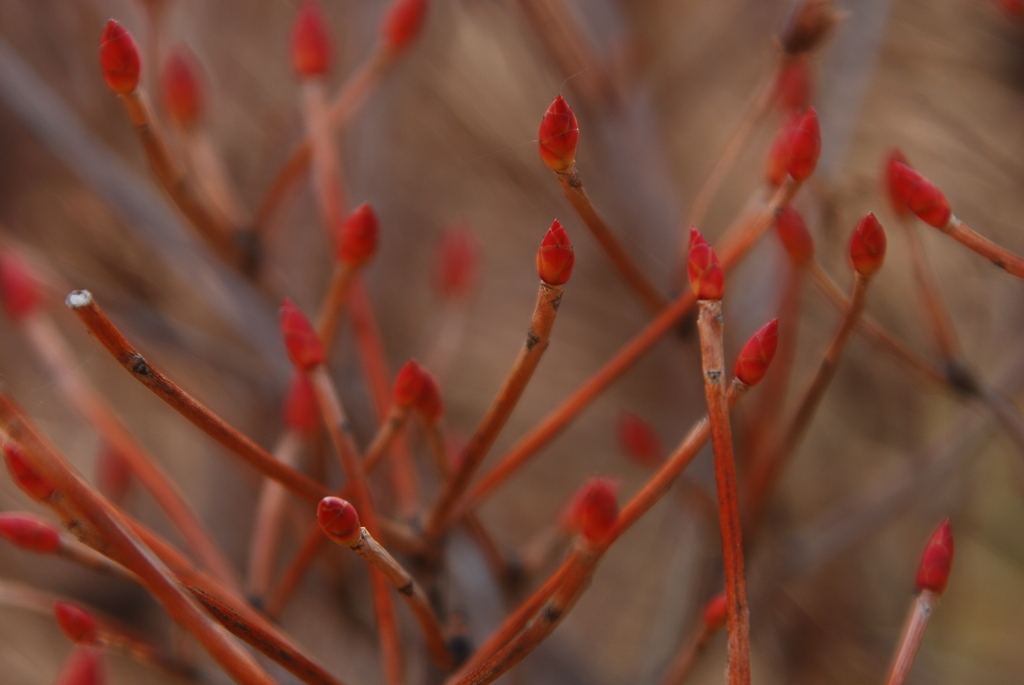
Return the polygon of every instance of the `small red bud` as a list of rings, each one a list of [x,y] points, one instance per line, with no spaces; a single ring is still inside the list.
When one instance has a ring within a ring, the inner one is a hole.
[[[777,235],[789,257],[795,264],[807,264],[814,256],[815,248],[813,240],[803,218],[798,211],[787,205],[779,211],[775,218],[775,224]]]
[[[437,254],[435,283],[439,294],[443,299],[465,297],[471,290],[476,277],[478,260],[478,247],[472,231],[467,227],[453,227],[443,232]]]
[[[428,372],[414,359],[410,359],[401,367],[396,376],[393,394],[393,400],[398,407],[410,408],[418,403],[424,392],[425,378]]]
[[[317,520],[322,530],[334,541],[346,546],[350,546],[356,543],[361,537],[361,524],[358,514],[353,506],[347,501],[338,497],[329,496],[322,499],[317,507]]]
[[[813,83],[813,73],[808,60],[802,55],[786,62],[779,71],[775,85],[775,94],[776,100],[784,112],[802,112],[810,106]]]
[[[55,552],[60,546],[60,536],[57,528],[49,522],[32,514],[20,512],[5,512],[0,514],[0,536],[16,546],[29,551],[45,554]]]
[[[794,112],[785,121],[769,149],[765,171],[766,179],[771,186],[778,187],[785,181],[789,173],[789,167],[792,151],[792,137],[801,117]]]
[[[101,650],[91,647],[76,647],[69,655],[57,677],[54,681],[54,685],[105,685],[107,681]]]
[[[691,287],[699,300],[721,300],[724,289],[724,273],[719,263],[717,256],[704,237],[695,228],[691,227],[690,232],[690,243],[688,267],[688,274]]]
[[[623,410],[619,415],[616,426],[616,433],[620,449],[630,459],[644,466],[651,467],[659,465],[665,458],[664,446],[655,430],[648,422],[633,413]]]
[[[870,277],[881,267],[885,257],[887,242],[884,230],[873,213],[869,212],[857,224],[851,237],[849,251],[851,263],[856,271],[863,276]]]
[[[567,282],[571,275],[575,259],[574,252],[568,234],[556,218],[546,233],[542,241],[537,254],[537,266],[540,279],[549,285],[561,285]]]
[[[437,379],[425,369],[421,369],[422,373],[422,386],[421,393],[414,406],[427,422],[434,423],[440,420],[444,411],[444,406],[440,388]]]
[[[306,374],[300,372],[293,375],[284,406],[284,423],[288,429],[303,434],[313,432],[320,424],[320,415],[314,386]]]
[[[305,0],[299,8],[291,35],[291,55],[293,67],[300,78],[312,78],[324,75],[330,68],[332,48],[332,40],[327,20],[319,3],[312,0]]]
[[[704,615],[704,622],[709,631],[713,632],[719,630],[725,625],[727,617],[727,602],[725,593],[723,592],[710,599],[705,606]]]
[[[24,492],[37,501],[45,502],[50,499],[55,490],[53,485],[26,460],[24,450],[21,445],[8,441],[3,444],[3,449],[5,460],[8,470],[14,481]]]
[[[941,596],[945,590],[947,585],[954,553],[954,542],[948,517],[932,535],[927,544],[923,554],[917,577],[917,586],[919,590],[930,590]]]
[[[756,332],[746,343],[738,356],[734,369],[734,376],[748,386],[753,387],[761,381],[766,373],[774,357],[777,347],[778,319],[773,319]]]
[[[102,34],[99,53],[101,70],[108,87],[116,94],[128,94],[137,88],[140,76],[140,61],[138,48],[131,34],[116,21],[111,18],[107,23]]]
[[[902,151],[898,148],[893,148],[886,159],[884,172],[885,188],[894,212],[899,216],[905,216],[911,213],[909,208],[900,194],[897,189],[898,173],[895,167],[896,164],[901,164],[910,168],[910,164]]]
[[[203,86],[198,65],[191,53],[185,47],[178,47],[171,52],[166,59],[160,73],[160,84],[163,103],[172,120],[181,127],[187,129],[195,125],[200,117],[205,99]]]
[[[364,202],[354,210],[342,223],[336,233],[336,258],[343,264],[351,268],[358,268],[362,266],[372,258],[376,251],[379,231],[379,221],[372,207],[368,202]]]
[[[897,161],[891,164],[889,172],[890,184],[894,196],[898,198],[925,223],[940,229],[946,226],[952,215],[950,204],[940,189],[912,168]]]
[[[87,645],[96,644],[98,639],[98,624],[92,615],[74,604],[58,600],[54,602],[54,612],[59,628],[70,641],[77,645]]]
[[[40,298],[36,280],[29,266],[19,254],[12,250],[1,250],[0,255],[0,300],[7,316],[13,321],[19,321],[34,311],[40,303]]]
[[[579,137],[579,131],[576,116],[560,94],[551,104],[542,119],[538,134],[540,155],[545,164],[554,171],[563,171],[571,167],[575,161],[575,155]]]
[[[322,344],[314,328],[307,318],[290,299],[284,298],[280,312],[280,325],[286,349],[292,362],[299,370],[308,372],[323,363],[324,355]]]
[[[789,174],[797,181],[803,181],[810,177],[814,171],[821,153],[821,137],[819,121],[815,110],[812,106],[798,121],[790,136],[790,155],[788,167]]]
[[[780,41],[785,52],[789,55],[807,52],[817,47],[832,29],[841,16],[835,9],[831,0],[805,0],[792,10],[789,20],[780,37]]]
[[[421,33],[428,7],[427,0],[395,0],[387,12],[382,23],[382,32],[386,44],[391,51],[396,52],[403,50]]]
[[[574,518],[584,539],[590,543],[596,543],[606,539],[618,520],[617,482],[607,478],[596,477],[588,480],[578,493],[574,501]]]
[[[97,484],[99,490],[111,500],[118,502],[124,498],[131,484],[133,476],[131,467],[121,453],[108,444],[104,444],[96,462]]]

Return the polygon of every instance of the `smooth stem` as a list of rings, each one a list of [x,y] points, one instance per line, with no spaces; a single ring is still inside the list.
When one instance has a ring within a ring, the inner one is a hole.
[[[644,303],[653,314],[657,314],[668,306],[668,301],[629,254],[606,221],[597,211],[586,192],[580,175],[574,164],[564,171],[555,172],[565,196],[633,291]]]
[[[926,317],[931,327],[934,338],[940,353],[947,365],[959,364],[962,356],[962,350],[947,307],[944,302],[938,280],[927,259],[923,246],[915,228],[905,217],[901,216],[899,222],[906,240],[915,282],[925,310]]]
[[[279,482],[295,494],[314,503],[330,494],[327,488],[292,468],[282,463],[181,389],[148,362],[127,340],[106,316],[87,290],[72,291],[65,303],[79,318],[89,331],[130,374],[197,427],[230,451],[247,461],[264,475]]]
[[[47,315],[36,312],[25,318],[22,327],[65,396],[96,430],[107,444],[126,462],[133,473],[167,515],[186,543],[196,554],[206,568],[223,582],[235,588],[239,587],[238,576],[225,555],[178,488],[152,455],[136,440],[84,374],[74,355],[52,320]]]
[[[1024,278],[1024,259],[979,234],[966,225],[957,217],[953,214],[947,224],[940,230],[970,249],[989,260],[998,267],[1019,278]]]
[[[320,312],[316,327],[317,332],[323,346],[325,353],[329,358],[334,347],[337,335],[337,331],[349,293],[355,271],[347,265],[339,263],[335,267]]]
[[[938,602],[938,595],[926,589],[921,591],[911,608],[903,634],[895,655],[893,664],[885,685],[902,685],[906,680],[914,661],[924,634],[928,621]]]
[[[462,512],[475,507],[485,498],[505,482],[574,419],[597,397],[630,368],[686,315],[697,301],[691,290],[687,290],[648,324],[583,384],[501,457],[493,468],[481,477],[467,494],[459,508]],[[765,207],[738,230],[717,250],[722,267],[727,271],[739,261],[765,232],[778,212],[790,202],[799,185],[788,180]]]
[[[61,532],[59,538],[60,544],[55,553],[59,556],[82,566],[111,576],[119,579],[135,583],[139,582],[138,577],[133,573],[120,564],[74,538],[67,533]]]
[[[314,386],[318,404],[330,437],[341,462],[342,467],[352,491],[352,499],[362,521],[372,535],[379,535],[376,511],[364,473],[357,459],[358,451],[338,394],[325,368],[321,365],[311,372],[310,378]],[[388,685],[400,685],[404,682],[403,659],[395,610],[388,588],[388,582],[378,569],[370,568],[370,579],[375,610],[381,640],[382,656],[385,678]]]
[[[199,182],[199,190],[208,200],[213,209],[223,217],[222,222],[228,225],[239,225],[242,217],[242,204],[219,155],[207,131],[195,128],[181,132],[192,170]]]
[[[344,208],[346,204],[343,191],[340,162],[335,150],[334,134],[327,120],[327,105],[322,78],[313,78],[302,83],[303,105],[307,133],[312,145],[312,177],[314,192],[323,226],[329,238],[333,240],[334,232],[344,219]]]
[[[728,681],[730,685],[750,685],[750,632],[746,587],[736,471],[733,451],[726,384],[721,300],[700,300],[698,317],[704,384],[714,455],[714,462],[723,552],[728,638]]]
[[[444,483],[440,493],[428,515],[424,527],[425,536],[432,539],[438,538],[450,521],[452,511],[457,501],[464,493],[470,481],[514,409],[548,346],[550,335],[562,297],[562,286],[540,282],[538,296],[525,343],[494,400],[462,452],[456,469]]]
[[[250,596],[261,600],[265,599],[270,588],[279,545],[283,515],[287,502],[287,491],[278,483],[270,479],[264,479],[261,489],[253,521],[249,551],[247,589]],[[296,466],[303,441],[302,435],[293,430],[288,430],[282,436],[274,450],[274,455],[279,461],[292,467]]]

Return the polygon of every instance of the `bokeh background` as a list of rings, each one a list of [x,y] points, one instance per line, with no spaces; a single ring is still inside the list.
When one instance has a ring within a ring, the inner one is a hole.
[[[451,432],[469,435],[518,351],[534,300],[536,246],[554,217],[562,220],[573,239],[577,261],[546,358],[491,455],[499,456],[642,328],[648,317],[580,223],[536,153],[536,127],[550,100],[562,92],[580,117],[579,167],[591,196],[653,280],[672,292],[686,210],[745,110],[778,66],[776,38],[791,7],[776,0],[432,0],[424,34],[339,138],[349,199],[373,202],[382,222],[381,248],[367,275],[391,367],[413,356],[430,363],[442,382]],[[60,304],[69,289],[87,287],[154,363],[262,445],[273,445],[289,368],[274,327],[277,298],[285,294],[315,313],[332,265],[308,182],[277,220],[260,284],[252,286],[216,263],[160,194],[120,103],[105,89],[97,64],[97,40],[109,16],[145,39],[145,5],[127,0],[0,0],[0,219],[5,243],[20,248],[50,287],[50,308],[77,351],[79,363],[186,492],[241,570],[259,479],[127,377]],[[942,517],[952,517],[957,553],[950,585],[925,638],[911,682],[1020,683],[1024,669],[1024,515],[1021,452],[980,404],[923,381],[884,353],[855,336],[811,430],[772,497],[764,524],[747,544],[756,682],[880,682],[898,638],[923,543]],[[867,312],[922,355],[938,359],[910,272],[906,247],[880,186],[881,163],[894,144],[947,192],[958,217],[1011,250],[1024,251],[1019,217],[1024,216],[1024,26],[1010,0],[844,0],[842,20],[813,59],[824,150],[819,170],[795,202],[812,227],[822,264],[844,288],[852,281],[844,250],[851,226],[870,209],[889,227],[889,256],[869,295]],[[588,592],[552,638],[507,679],[519,683],[656,683],[694,626],[720,572],[710,450],[705,450],[677,489],[609,552]],[[208,106],[204,124],[248,217],[302,129],[300,91],[288,62],[288,36],[297,3],[290,0],[152,0],[164,16],[162,51],[184,42],[205,69]],[[484,506],[481,513],[507,551],[522,549],[548,526],[583,479],[599,473],[620,479],[622,500],[642,484],[650,471],[623,458],[613,428],[623,409],[644,417],[671,446],[704,410],[695,335],[685,329],[659,344]],[[49,684],[70,648],[49,617],[16,607],[20,583],[75,597],[117,617],[200,668],[194,683],[227,680],[168,624],[160,608],[134,588],[5,546],[0,554],[0,681],[12,685]],[[1020,395],[1024,286],[924,225],[917,225],[972,367],[983,381]],[[349,557],[333,549],[318,564],[281,620],[284,627],[347,683],[381,682],[364,573]],[[1,319],[0,372],[18,398],[87,477],[93,475],[100,441],[64,400],[18,328]],[[729,279],[725,321],[731,351],[775,312],[786,262],[770,235]],[[460,612],[478,642],[500,618],[508,603],[470,543],[455,537],[438,584],[446,611]],[[783,115],[774,110],[759,122],[699,228],[714,240],[762,190],[762,160]],[[453,335],[434,284],[438,241],[452,224],[470,228],[478,244],[478,277]],[[329,88],[339,86],[373,48],[386,2],[325,1],[337,47]],[[839,315],[809,286],[805,293],[790,403],[814,372]],[[362,445],[373,435],[373,415],[347,331],[334,368]],[[111,683],[188,683],[122,656],[111,655]],[[721,682],[726,660],[721,634],[702,658],[689,682]],[[553,42],[552,6],[565,14],[584,51],[565,57]],[[404,621],[410,683],[431,682],[411,621]],[[174,540],[159,511],[137,486],[123,505]],[[0,510],[34,507],[3,477]],[[749,412],[734,416],[740,459]],[[143,80],[151,91],[155,73],[150,59]],[[295,505],[295,531],[310,512]]]

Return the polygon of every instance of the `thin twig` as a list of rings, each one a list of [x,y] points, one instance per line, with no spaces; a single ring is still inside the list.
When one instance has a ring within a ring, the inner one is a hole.
[[[979,234],[965,224],[956,215],[951,215],[949,222],[944,226],[940,230],[970,249],[989,260],[998,267],[1019,278],[1024,278],[1024,258],[1017,255]]]
[[[896,652],[893,665],[886,682],[887,685],[902,685],[906,680],[915,658],[924,634],[928,621],[938,602],[938,594],[925,588],[919,594],[911,608],[899,646]]]

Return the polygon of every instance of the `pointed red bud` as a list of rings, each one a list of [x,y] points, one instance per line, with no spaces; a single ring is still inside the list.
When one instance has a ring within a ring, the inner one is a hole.
[[[376,252],[379,232],[379,221],[372,207],[368,202],[364,202],[354,210],[342,223],[336,232],[336,258],[343,264],[351,268],[359,268],[371,259]]]
[[[723,592],[714,597],[705,605],[704,616],[704,623],[708,630],[713,632],[719,630],[725,625],[727,617],[727,602],[725,593]]]
[[[396,376],[393,394],[393,399],[396,406],[410,408],[418,403],[424,392],[425,378],[428,372],[414,359],[410,359],[400,369]]]
[[[699,300],[721,300],[724,289],[724,273],[719,263],[717,255],[704,238],[696,229],[691,227],[690,232],[690,243],[688,267],[688,274],[691,287]]]
[[[899,175],[895,165],[901,164],[911,169],[910,164],[903,152],[898,148],[893,148],[886,159],[884,172],[885,188],[894,212],[899,216],[905,216],[911,213],[909,208],[897,188]]]
[[[101,70],[108,87],[116,94],[126,94],[135,90],[138,86],[141,68],[138,48],[131,34],[116,21],[111,18],[107,23],[102,34],[99,53]]]
[[[81,608],[71,603],[58,600],[54,602],[54,612],[59,628],[70,641],[77,645],[89,645],[96,644],[98,639],[98,624],[93,616]]]
[[[57,677],[54,681],[54,685],[106,685],[107,679],[101,650],[91,647],[76,647],[69,655]]]
[[[765,171],[766,179],[771,186],[778,187],[785,181],[788,175],[792,149],[792,140],[793,134],[800,120],[800,116],[794,113],[789,116],[781,127],[769,149]]]
[[[299,8],[291,35],[291,57],[294,70],[302,79],[323,76],[330,68],[332,48],[332,40],[327,20],[319,3],[313,0],[305,0]]]
[[[574,252],[568,234],[556,218],[546,233],[542,241],[537,254],[537,266],[540,279],[549,285],[561,285],[567,282],[571,275],[575,259]]]
[[[314,386],[306,374],[300,372],[293,375],[284,406],[284,423],[288,429],[302,434],[309,433],[316,429],[320,424],[321,419]]]
[[[646,467],[658,466],[665,459],[665,452],[663,444],[657,433],[649,423],[640,417],[630,412],[623,410],[619,415],[616,425],[616,434],[620,450],[630,459]]]
[[[22,512],[5,512],[0,514],[0,536],[16,546],[29,551],[45,554],[55,552],[60,546],[60,537],[58,529],[51,523],[35,515]]]
[[[941,596],[945,591],[949,578],[954,552],[954,541],[952,535],[950,522],[947,517],[932,535],[927,544],[923,554],[917,577],[917,586],[919,590],[930,590]]]
[[[407,47],[421,32],[426,17],[428,6],[426,0],[395,0],[385,15],[382,25],[382,31],[385,43],[392,52],[398,52]]]
[[[788,167],[789,174],[797,181],[804,181],[813,174],[821,153],[821,137],[819,121],[815,110],[812,106],[798,121],[790,136],[790,155]]]
[[[607,478],[596,477],[590,479],[584,484],[574,500],[572,518],[576,523],[584,539],[590,543],[596,543],[606,539],[614,527],[618,519],[617,482]]]
[[[353,506],[347,501],[338,497],[329,496],[322,499],[317,507],[317,520],[322,530],[334,541],[345,546],[351,546],[360,540],[361,534],[361,524],[358,514]]]
[[[29,266],[19,254],[12,250],[1,250],[0,255],[0,300],[7,316],[13,321],[19,321],[34,311],[41,302],[36,280]]]
[[[777,235],[789,257],[795,264],[807,264],[814,256],[815,248],[813,240],[803,218],[798,211],[787,205],[778,212],[775,218],[775,224]]]
[[[21,445],[8,441],[3,444],[3,450],[7,468],[13,480],[24,492],[37,501],[45,502],[50,499],[55,490],[51,482],[35,469],[26,459],[24,450]]]
[[[778,319],[773,319],[756,332],[746,343],[738,356],[734,370],[735,377],[748,386],[753,387],[761,381],[766,373],[774,357],[777,347]]]
[[[810,106],[813,86],[813,73],[808,60],[801,56],[785,62],[778,74],[775,86],[775,94],[776,100],[784,112],[802,112]]]
[[[176,124],[186,129],[190,128],[198,122],[205,100],[203,85],[198,65],[193,55],[185,47],[178,47],[171,52],[165,60],[160,73],[160,85],[163,104],[171,118]]]
[[[444,232],[441,238],[437,254],[435,283],[439,294],[442,298],[457,298],[466,296],[471,290],[476,277],[478,262],[478,247],[472,231],[467,227],[452,227]]]
[[[414,406],[427,422],[434,423],[443,418],[444,406],[440,388],[437,380],[427,369],[422,369],[422,387],[420,395]]]
[[[950,204],[940,189],[912,168],[897,161],[890,166],[889,173],[891,192],[924,222],[932,226],[940,229],[946,226],[952,215]]]
[[[322,344],[314,328],[307,318],[290,299],[285,298],[280,309],[280,325],[286,349],[291,360],[297,369],[308,372],[323,363],[324,355]]]
[[[540,155],[545,164],[554,171],[563,171],[569,168],[574,164],[576,150],[579,138],[579,131],[576,116],[560,94],[548,108],[541,122],[538,135]]]
[[[873,213],[868,212],[857,224],[851,237],[849,251],[851,263],[856,271],[863,276],[871,276],[881,267],[885,257],[887,241],[884,229]]]
[[[791,55],[810,51],[819,45],[832,29],[840,17],[831,0],[803,0],[792,12],[789,20],[780,37],[781,42],[784,52]]]
[[[116,502],[121,501],[125,496],[131,484],[133,476],[131,468],[127,460],[115,448],[105,443],[97,459],[96,467],[97,485],[100,491],[110,499]]]

